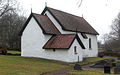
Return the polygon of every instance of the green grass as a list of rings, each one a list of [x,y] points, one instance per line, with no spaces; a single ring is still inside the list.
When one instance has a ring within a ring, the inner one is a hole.
[[[113,74],[113,72],[110,74],[104,74],[104,71],[102,70],[90,69],[85,69],[81,71],[74,70],[68,73],[68,74],[75,75],[120,75],[118,74]]]
[[[104,58],[97,57],[91,57],[89,58],[84,58],[84,60],[83,61],[78,63],[78,64],[83,65],[91,63],[102,60],[109,59],[112,57],[102,57]]]
[[[18,56],[1,55],[0,56],[0,75],[39,75],[43,73],[52,71],[61,69],[66,68],[68,67],[67,63],[60,62],[48,60],[37,58],[30,58]],[[7,51],[10,53],[12,52],[13,53],[18,53],[20,52],[11,51]]]
[[[69,64],[67,63],[61,62],[48,60],[37,58],[31,58],[18,56],[6,55],[0,55],[0,75],[39,75],[43,73],[50,72],[56,70],[62,69],[64,68],[71,67],[67,65]],[[78,63],[82,65],[84,64],[87,64],[93,62],[106,59],[109,59],[109,57],[100,58],[98,57],[96,58],[87,58],[83,60],[85,61]],[[15,54],[20,54],[20,52],[18,51],[8,51],[8,53]],[[78,73],[78,74],[79,75],[79,73],[83,73],[82,72],[81,70],[81,72],[77,71],[71,71],[70,74],[72,73],[75,74],[73,73]],[[88,71],[86,70],[84,71],[83,72]],[[90,71],[91,73],[91,70]]]
[[[21,52],[20,51],[8,50],[7,53],[16,54],[21,54]]]
[[[120,62],[120,60],[116,60],[114,63]]]

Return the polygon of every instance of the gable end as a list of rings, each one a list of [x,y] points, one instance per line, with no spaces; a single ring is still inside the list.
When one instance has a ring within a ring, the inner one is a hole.
[[[31,13],[29,17],[25,23],[22,29],[19,34],[21,36],[24,30],[31,19],[33,17],[39,26],[42,30],[43,34],[52,35],[61,34],[61,33],[50,20],[47,16],[33,13]]]
[[[71,45],[70,43],[68,50],[70,48],[73,43],[76,38],[79,44],[82,48],[83,49],[85,49],[85,47],[78,35],[79,34],[75,34],[75,36],[71,43]]]
[[[46,43],[43,47],[43,49],[69,49],[75,40],[76,39],[83,50],[84,48],[85,50],[85,47],[80,39],[77,34],[59,34],[61,35],[56,35],[51,37]],[[68,39],[69,37],[69,41]],[[64,41],[63,42],[63,40],[64,40]]]
[[[20,36],[22,36],[22,34],[27,25],[31,19],[32,17],[32,13],[31,13],[27,20],[24,24],[20,32],[19,33]]]
[[[48,33],[45,33],[44,29],[42,28],[40,24],[37,20],[33,14],[34,13],[31,13],[24,25],[19,34],[21,37],[24,30],[27,26],[32,17],[33,17],[39,26],[42,30],[43,33],[46,34]]]
[[[45,8],[41,14],[41,15],[45,15],[44,14],[48,9],[49,12],[60,25],[64,31],[65,30],[66,30],[61,23],[55,16],[48,8],[49,7],[45,7]]]

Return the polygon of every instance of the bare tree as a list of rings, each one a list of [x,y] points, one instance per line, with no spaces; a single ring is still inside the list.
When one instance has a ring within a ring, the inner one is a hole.
[[[100,40],[98,40],[97,44],[98,42],[98,48],[102,48],[102,41]]]
[[[106,50],[120,51],[120,13],[119,13],[115,20],[113,22],[111,26],[111,30],[112,29],[110,33],[109,34],[105,34],[103,40],[104,38],[104,43],[105,41],[104,45]]]
[[[120,12],[115,20],[114,19],[112,26],[111,24],[112,31],[110,33],[113,39],[116,40],[120,40]]]
[[[18,15],[19,14],[21,13],[19,8],[18,5],[19,7],[17,0],[0,0],[0,47],[14,48],[18,48],[16,49],[20,48],[20,41],[21,43],[20,39],[20,35],[19,37],[18,35],[23,24],[26,20],[26,17]]]
[[[16,13],[12,14],[14,13],[8,13],[10,14],[6,14],[3,16],[2,17],[0,20],[1,24],[0,25],[0,46],[4,47],[13,48],[20,48],[20,36],[18,36],[18,35],[20,31],[22,26],[26,20],[27,19],[23,16],[20,16]]]
[[[16,9],[14,8],[17,2],[18,1],[12,0],[0,0],[0,17],[1,17],[8,12],[12,12]]]
[[[79,0],[77,3],[79,8],[80,6],[81,8],[81,4],[82,5],[84,0]],[[106,4],[105,4],[107,7],[107,4],[109,1],[110,0],[106,0]]]

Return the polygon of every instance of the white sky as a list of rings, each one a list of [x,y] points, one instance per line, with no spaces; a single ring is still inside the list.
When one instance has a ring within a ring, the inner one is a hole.
[[[80,6],[76,3],[80,0],[20,0],[20,4],[22,7],[22,8],[26,10],[25,15],[27,15],[27,17],[28,17],[31,11],[31,7],[32,7],[32,11],[35,13],[39,13],[40,14],[43,10],[45,6],[45,2],[47,2],[47,6],[50,7],[60,10],[73,14],[78,16],[82,16],[83,13],[83,17],[91,24],[93,28],[97,30],[97,31],[100,35],[98,37],[99,41],[101,39],[102,35],[109,32],[110,30],[110,26],[112,23],[112,22],[117,15],[120,11],[120,0],[83,0],[83,2],[80,8],[77,7]]]

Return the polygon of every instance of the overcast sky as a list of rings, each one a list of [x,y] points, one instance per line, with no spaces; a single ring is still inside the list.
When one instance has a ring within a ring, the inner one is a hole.
[[[78,16],[82,16],[83,14],[83,16],[92,26],[93,27],[95,28],[100,35],[99,34],[98,39],[101,39],[102,35],[109,32],[110,30],[110,26],[112,23],[112,22],[117,15],[120,11],[120,0],[83,0],[81,7],[78,8],[79,4],[78,5],[79,0],[20,0],[20,5],[23,6],[21,7],[27,11],[25,13],[27,17],[29,16],[31,11],[31,7],[32,7],[32,11],[35,13],[39,13],[40,14],[44,8],[45,6],[45,2],[47,2],[47,6],[50,7],[60,10],[73,14]]]

